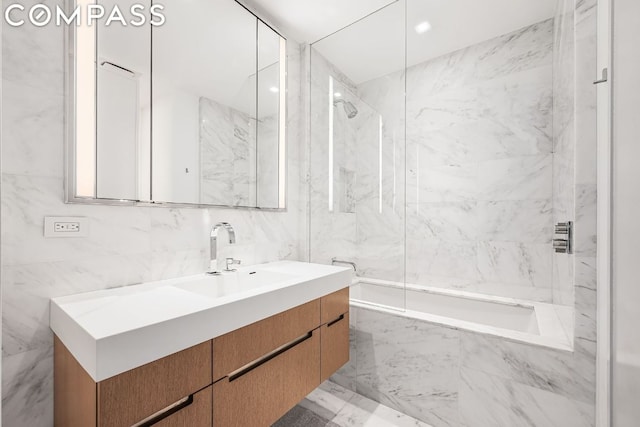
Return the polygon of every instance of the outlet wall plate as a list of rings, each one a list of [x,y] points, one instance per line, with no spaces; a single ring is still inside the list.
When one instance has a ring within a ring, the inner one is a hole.
[[[89,237],[89,220],[85,217],[44,217],[44,236],[48,238],[70,238]]]

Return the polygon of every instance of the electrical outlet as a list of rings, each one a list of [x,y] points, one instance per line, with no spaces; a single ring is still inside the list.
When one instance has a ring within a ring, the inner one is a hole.
[[[54,222],[54,232],[59,233],[65,232],[76,233],[80,231],[80,223],[78,222],[63,222],[58,221]]]
[[[89,235],[88,224],[88,219],[83,217],[45,217],[44,224],[44,237],[53,238],[86,237]]]

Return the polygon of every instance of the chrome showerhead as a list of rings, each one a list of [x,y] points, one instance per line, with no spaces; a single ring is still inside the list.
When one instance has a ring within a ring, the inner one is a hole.
[[[343,108],[348,118],[351,119],[355,117],[358,113],[358,111],[356,107],[351,102],[343,100],[344,99],[338,99],[334,101],[334,106],[336,106],[340,103],[341,103],[343,104]]]

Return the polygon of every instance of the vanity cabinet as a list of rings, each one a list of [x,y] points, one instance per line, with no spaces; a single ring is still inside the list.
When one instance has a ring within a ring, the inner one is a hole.
[[[211,419],[210,414],[208,425],[203,414],[211,411],[211,402],[204,397],[207,393],[211,396],[211,342],[209,341],[99,382],[95,383],[64,346],[56,336],[54,347],[54,384],[55,426],[112,427],[137,425],[144,422],[152,422],[156,425],[182,425],[173,422],[190,415],[195,420],[188,425],[198,426],[210,425]]]
[[[254,323],[214,339],[213,344],[213,378],[214,382],[232,373],[242,367],[258,360],[278,348],[292,342],[320,326],[320,300],[318,299]]]
[[[102,381],[97,384],[97,395],[98,403],[97,414],[100,427],[128,425],[133,425],[149,416],[173,405],[186,404],[181,400],[187,398],[196,392],[210,385],[211,365],[211,342],[206,342],[166,357],[159,360]]]
[[[321,341],[321,382],[327,379],[341,367],[349,361],[349,288],[346,288],[326,296],[321,299],[321,309],[322,325],[320,329]]]
[[[349,333],[348,288],[342,290],[282,312],[179,352],[96,383],[56,336],[54,346],[54,387],[55,425],[61,427],[74,427],[187,426],[191,427],[210,426],[220,427],[237,426],[268,427],[293,407],[349,359]]]
[[[270,426],[320,384],[320,335],[317,328],[281,351],[274,353],[253,366],[249,366],[246,371],[242,370],[235,375],[228,376],[213,385],[213,412],[214,426],[236,427],[255,426]]]

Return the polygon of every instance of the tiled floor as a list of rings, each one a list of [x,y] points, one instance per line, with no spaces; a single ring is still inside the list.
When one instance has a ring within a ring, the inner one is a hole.
[[[430,427],[429,425],[355,393],[331,382],[327,381],[309,395],[296,407],[277,422],[273,427],[385,427],[389,426],[406,427]]]

